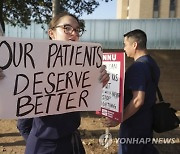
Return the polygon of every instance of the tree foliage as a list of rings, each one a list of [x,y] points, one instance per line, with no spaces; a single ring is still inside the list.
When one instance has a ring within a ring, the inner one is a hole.
[[[32,19],[36,23],[41,24],[45,24],[49,23],[50,20],[52,15],[52,0],[0,0],[0,21],[2,25],[2,26],[4,30],[4,22],[11,25],[15,26],[17,25],[22,27],[26,27],[31,24]],[[62,11],[70,11],[76,15],[80,17],[83,13],[90,14],[99,6],[99,4],[98,0],[56,0],[59,4],[59,10]],[[111,0],[103,0],[107,2]]]

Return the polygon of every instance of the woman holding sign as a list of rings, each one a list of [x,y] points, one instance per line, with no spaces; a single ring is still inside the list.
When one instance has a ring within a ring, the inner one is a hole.
[[[34,118],[32,123],[32,128],[28,137],[26,144],[26,148],[25,153],[28,154],[84,154],[85,152],[84,148],[82,144],[78,130],[77,130],[80,124],[80,112],[72,112],[58,115],[54,115]],[[83,34],[83,30],[81,27],[81,23],[78,18],[71,14],[66,12],[58,15],[54,17],[50,23],[48,32],[49,36],[52,40],[71,41],[79,41],[79,37]],[[28,130],[31,126],[28,121],[30,120],[22,119],[24,120],[18,120],[18,127],[22,135],[23,128],[24,129]],[[106,71],[103,65],[100,70],[101,70],[100,82],[105,86],[109,80],[109,76]],[[27,125],[26,124],[27,121]]]

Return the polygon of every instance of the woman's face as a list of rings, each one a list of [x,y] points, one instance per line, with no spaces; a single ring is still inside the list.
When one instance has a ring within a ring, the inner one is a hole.
[[[61,20],[60,18],[59,22],[55,28],[49,30],[48,33],[52,40],[71,41],[77,41],[79,40],[79,36],[77,30],[79,29],[79,25],[78,21],[74,18],[70,16],[66,15],[68,16],[61,17]],[[68,31],[69,27],[71,28],[72,26],[73,30],[72,33],[64,33],[66,32],[64,31]],[[64,29],[66,28],[66,30]]]

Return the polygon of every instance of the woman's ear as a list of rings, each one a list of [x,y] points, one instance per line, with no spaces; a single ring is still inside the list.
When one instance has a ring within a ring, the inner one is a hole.
[[[54,38],[55,40],[54,31],[51,29],[49,29],[48,32],[49,37],[53,40]]]

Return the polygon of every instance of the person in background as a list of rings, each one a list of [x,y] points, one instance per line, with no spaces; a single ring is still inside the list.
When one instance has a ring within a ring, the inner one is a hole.
[[[153,58],[149,55],[146,48],[147,38],[146,34],[144,31],[137,29],[129,32],[124,35],[124,50],[127,56],[134,59],[133,63],[126,71],[125,75],[124,98],[124,105],[123,120],[120,126],[119,137],[125,139],[125,143],[119,145],[119,154],[158,154],[158,152],[152,143],[153,131],[152,126],[153,118],[152,111],[152,107],[156,101],[156,87],[158,83],[160,76],[160,70],[157,64]],[[112,120],[106,118],[104,125],[110,127],[117,126],[119,123]],[[133,143],[126,143],[129,139]]]
[[[52,115],[41,117],[23,119],[19,119],[17,125],[18,130],[19,129],[20,133],[26,141],[26,145],[25,154],[85,154],[85,150],[81,141],[80,135],[78,131],[79,126],[81,121],[80,112],[72,112],[68,113],[56,115]],[[63,12],[54,17],[49,24],[49,28],[48,32],[50,39],[54,40],[67,41],[79,41],[79,39],[83,33],[82,24],[77,17],[67,12]],[[102,84],[102,88],[106,85],[109,80],[109,75],[106,71],[104,64],[100,70],[101,74],[99,80]],[[4,77],[2,70],[0,68],[0,79],[3,79]]]

